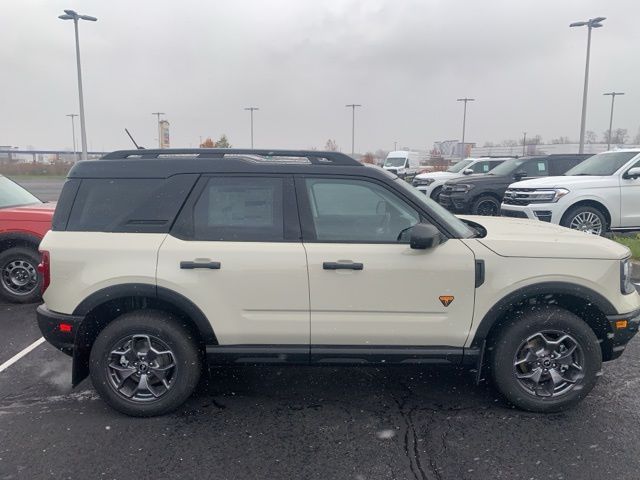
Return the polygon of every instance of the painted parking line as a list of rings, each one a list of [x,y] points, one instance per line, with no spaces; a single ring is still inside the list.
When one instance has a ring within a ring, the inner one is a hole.
[[[23,357],[25,356],[40,345],[45,342],[45,339],[42,337],[36,341],[11,358],[0,365],[0,372],[4,371]]]

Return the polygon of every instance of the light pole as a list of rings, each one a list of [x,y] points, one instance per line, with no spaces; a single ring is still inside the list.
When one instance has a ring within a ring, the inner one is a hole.
[[[71,118],[72,130],[73,148],[74,156],[74,160],[77,160],[76,141],[75,132],[75,128],[74,117],[78,117],[78,114],[67,114],[66,116],[70,117]]]
[[[349,104],[345,105],[345,107],[350,108],[352,108],[352,145],[351,154],[353,157],[355,150],[355,109],[358,107],[362,107],[362,105],[358,104]]]
[[[624,95],[624,93],[622,92],[610,92],[608,93],[604,93],[603,95],[607,96],[611,96],[611,106],[610,119],[608,135],[608,141],[607,150],[611,149],[610,148],[612,135],[612,122],[613,118],[614,106],[615,97],[618,95]]]
[[[593,28],[599,28],[603,26],[601,23],[607,17],[596,17],[587,21],[583,21],[571,23],[569,27],[575,27],[588,26],[588,33],[585,72],[581,121],[579,152],[581,155],[584,151],[584,143],[586,119],[587,96],[588,92],[588,81],[590,57],[591,32]]]
[[[460,102],[464,102],[463,124],[462,135],[462,140],[461,159],[465,159],[465,149],[466,151],[465,144],[465,139],[466,119],[467,103],[475,101],[475,99],[471,98],[463,97],[465,98],[458,98],[457,101]]]
[[[394,141],[394,151],[397,151],[397,141]]]
[[[245,107],[244,110],[249,111],[250,111],[250,120],[251,128],[250,126],[251,144],[251,149],[255,148],[254,147],[254,111],[256,111],[260,109],[257,107],[252,106],[250,107]]]
[[[522,155],[525,156],[526,154],[526,138],[527,132],[523,132],[523,151]]]
[[[153,112],[152,115],[155,115],[157,118],[158,139],[158,148],[162,149],[162,134],[160,121],[160,117],[166,113],[162,112]]]
[[[64,20],[74,20],[75,40],[76,47],[77,67],[78,86],[79,96],[79,106],[82,152],[82,160],[87,160],[87,147],[86,130],[84,110],[83,94],[81,68],[78,27],[78,20],[97,21],[97,18],[86,15],[81,15],[72,10],[64,10],[65,14],[59,16],[58,18]]]

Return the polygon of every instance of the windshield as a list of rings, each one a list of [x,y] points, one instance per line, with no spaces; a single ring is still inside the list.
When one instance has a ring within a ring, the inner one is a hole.
[[[0,177],[0,208],[7,208],[7,207],[24,205],[42,203],[39,199],[17,184],[8,178],[4,177]]]
[[[638,152],[604,152],[590,157],[565,173],[566,176],[578,176],[582,175],[591,176],[608,176],[613,174],[626,164],[630,160],[638,154]]]
[[[491,170],[487,175],[511,175],[515,171],[529,159],[527,158],[521,158],[517,159],[513,159],[507,160],[502,163]]]
[[[461,172],[464,168],[473,163],[473,160],[466,159],[468,160],[463,160],[448,168],[447,172],[453,173],[457,173]]]
[[[412,199],[424,205],[426,210],[431,212],[435,218],[442,223],[459,238],[471,238],[476,236],[476,232],[465,223],[429,197],[423,194],[418,190],[403,180],[396,177],[395,181],[398,186],[410,194]]]
[[[387,167],[402,167],[405,165],[406,159],[405,157],[390,157],[385,160],[384,166]]]

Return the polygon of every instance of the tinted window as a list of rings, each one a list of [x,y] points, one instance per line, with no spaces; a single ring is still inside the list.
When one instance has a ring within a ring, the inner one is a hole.
[[[163,233],[168,232],[177,214],[198,177],[196,174],[182,174],[163,179],[71,179],[66,182],[55,212],[53,226],[54,230],[149,233]]]
[[[522,171],[526,173],[526,177],[533,177],[546,176],[548,175],[547,162],[546,158],[537,158],[535,159],[531,159],[525,162],[517,169],[515,173]]]
[[[139,206],[142,201],[150,196],[155,189],[163,183],[164,179],[84,179],[80,186],[68,221],[67,230],[78,231],[110,231],[117,225],[121,223],[132,210]]]
[[[0,176],[0,208],[6,208],[6,207],[41,203],[41,201],[23,188],[9,179],[5,177]]]
[[[549,170],[549,174],[553,176],[556,175],[562,175],[568,170],[577,165],[583,161],[585,157],[558,157],[560,158],[554,157],[548,162]]]
[[[283,180],[279,178],[239,177],[228,178],[218,177],[209,179],[194,207],[193,214],[193,232],[195,240],[222,241],[284,241],[283,192]]]
[[[481,161],[483,162],[478,162],[471,167],[474,173],[486,173],[490,171],[491,167],[489,162],[487,161]]]
[[[410,227],[420,222],[419,214],[393,193],[378,185],[367,181],[339,179],[307,179],[305,180],[317,241],[342,241],[367,243],[384,242],[391,243],[408,241]]]

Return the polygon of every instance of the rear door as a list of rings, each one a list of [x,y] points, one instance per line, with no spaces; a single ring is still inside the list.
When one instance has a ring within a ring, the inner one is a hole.
[[[157,286],[170,289],[185,296],[201,309],[211,323],[219,344],[230,346],[249,346],[287,344],[300,347],[296,352],[308,359],[309,328],[309,293],[305,251],[301,242],[296,203],[292,178],[287,176],[251,175],[219,175],[200,179],[159,252],[157,275]]]
[[[296,180],[305,247],[309,266],[312,354],[333,345],[358,348],[376,346],[437,346],[462,347],[469,331],[473,310],[475,284],[473,252],[458,239],[450,239],[431,250],[413,250],[408,243],[411,227],[417,223],[427,221],[417,209],[395,191],[369,178],[329,177],[304,177]]]

